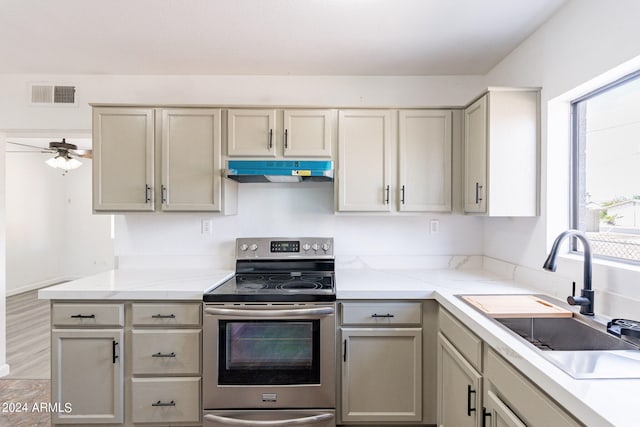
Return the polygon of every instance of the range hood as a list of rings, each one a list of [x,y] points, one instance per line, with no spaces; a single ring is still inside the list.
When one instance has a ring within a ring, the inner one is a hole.
[[[315,182],[328,182],[333,181],[333,161],[297,160],[229,160],[227,169],[224,174],[229,178],[242,183],[271,182],[306,182],[310,181]]]

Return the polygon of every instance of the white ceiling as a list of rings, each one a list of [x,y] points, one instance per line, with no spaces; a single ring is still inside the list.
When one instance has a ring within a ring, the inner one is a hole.
[[[452,75],[485,74],[563,5],[567,0],[128,0],[0,0],[0,73],[75,74],[235,74],[258,75]]]

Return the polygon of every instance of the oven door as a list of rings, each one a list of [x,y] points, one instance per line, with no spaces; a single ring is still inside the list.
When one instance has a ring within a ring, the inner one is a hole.
[[[335,408],[335,303],[309,303],[215,304],[207,303],[204,310],[203,355],[203,399],[204,409],[275,408]]]

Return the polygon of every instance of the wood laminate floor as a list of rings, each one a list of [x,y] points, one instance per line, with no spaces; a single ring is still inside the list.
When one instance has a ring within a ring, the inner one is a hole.
[[[10,367],[10,375],[0,378],[0,427],[45,427],[50,425],[50,412],[46,409],[51,400],[50,393],[50,301],[37,299],[37,291],[31,291],[6,298],[6,339],[7,361]]]
[[[6,301],[6,314],[7,362],[10,367],[10,374],[4,379],[50,379],[50,305],[48,300],[37,300],[37,290],[8,297]]]

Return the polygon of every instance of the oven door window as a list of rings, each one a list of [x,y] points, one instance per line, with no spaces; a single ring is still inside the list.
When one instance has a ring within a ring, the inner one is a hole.
[[[320,384],[320,324],[318,320],[219,320],[220,353],[218,358],[219,368],[219,385],[274,385],[297,384]]]

